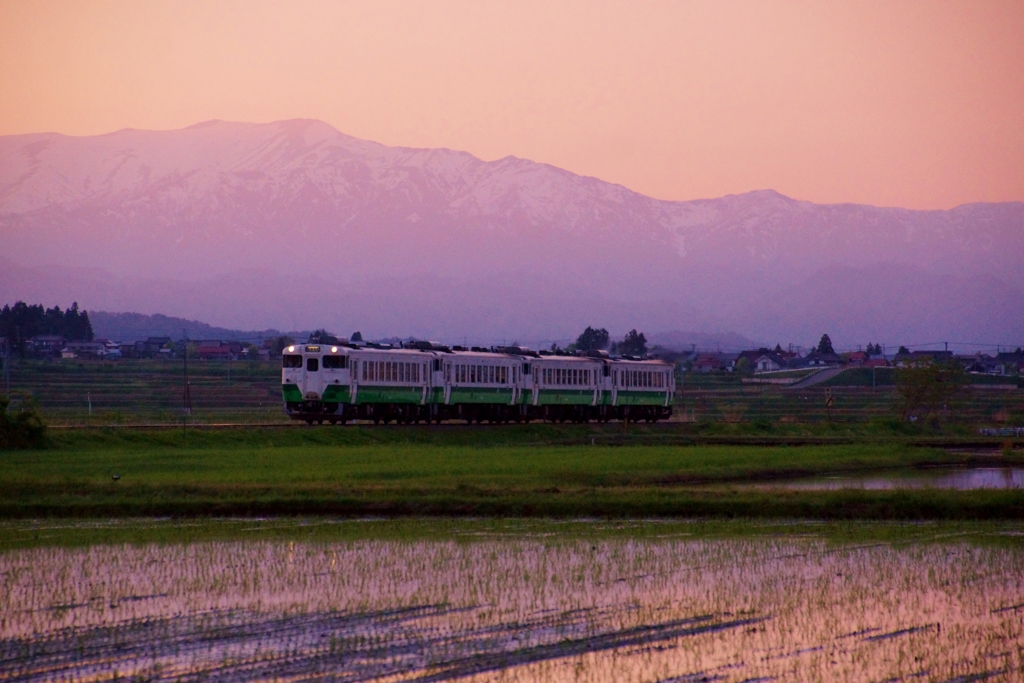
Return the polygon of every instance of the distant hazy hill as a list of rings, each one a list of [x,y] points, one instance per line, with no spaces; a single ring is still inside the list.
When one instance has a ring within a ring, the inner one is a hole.
[[[225,327],[299,329],[321,326],[375,336],[398,334],[440,339],[468,336],[484,341],[573,338],[586,325],[604,326],[617,336],[634,326],[653,334],[660,330],[732,331],[752,339],[811,344],[826,330],[838,344],[980,341],[1019,344],[1024,337],[1024,203],[966,205],[947,211],[918,211],[855,205],[814,205],[767,191],[687,202],[659,201],[606,182],[512,156],[488,163],[464,152],[390,147],[346,136],[320,121],[294,120],[262,125],[214,121],[175,131],[124,130],[92,138],[43,134],[0,137],[0,300],[76,301],[89,310],[131,310],[209,320]]]
[[[168,336],[175,340],[181,339],[184,335],[193,340],[241,340],[254,342],[258,340],[281,336],[281,332],[271,329],[260,331],[242,331],[216,327],[200,322],[158,314],[150,315],[135,313],[113,313],[101,311],[90,311],[89,315],[95,336],[124,342],[142,340],[152,336]]]

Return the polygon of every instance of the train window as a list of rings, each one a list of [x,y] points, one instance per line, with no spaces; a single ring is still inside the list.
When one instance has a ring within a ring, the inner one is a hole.
[[[306,372],[315,372],[319,370],[319,360],[314,357],[307,359],[306,364]]]
[[[530,370],[530,366],[528,363],[524,363],[522,369],[523,375],[528,375],[532,372]]]
[[[603,376],[605,377],[609,377],[610,373],[610,366],[606,364],[604,365],[603,366]]]
[[[439,359],[434,359],[433,362],[433,371],[438,373],[441,369],[441,360]]]
[[[405,382],[407,374],[407,363],[398,363],[398,381]]]
[[[345,367],[346,356],[324,356],[323,361],[323,365],[324,369],[341,369]]]
[[[496,379],[495,378],[495,370],[494,366],[491,366],[488,371],[489,381],[491,383],[495,383]]]
[[[302,355],[283,355],[283,368],[302,368]]]

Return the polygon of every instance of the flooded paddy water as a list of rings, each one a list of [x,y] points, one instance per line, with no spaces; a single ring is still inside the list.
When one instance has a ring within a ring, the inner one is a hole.
[[[526,681],[617,681],[638,683],[708,681],[1024,681],[1024,529],[1013,525],[990,532],[988,541],[922,526],[906,540],[837,540],[824,537],[812,523],[780,535],[770,530],[715,537],[687,523],[642,522],[643,534],[621,533],[622,523],[518,523],[449,523],[443,533],[422,538],[367,534],[335,540],[276,538],[13,547],[0,553],[0,681],[143,679],[147,680]],[[4,534],[47,531],[40,525],[0,531]],[[338,526],[375,523],[337,522]]]
[[[744,485],[759,488],[779,488],[793,490],[828,490],[851,489],[881,490],[920,489],[928,488],[958,490],[1001,489],[1024,489],[1024,467],[996,467],[946,468],[937,468],[892,471],[883,473],[851,474],[840,474]]]

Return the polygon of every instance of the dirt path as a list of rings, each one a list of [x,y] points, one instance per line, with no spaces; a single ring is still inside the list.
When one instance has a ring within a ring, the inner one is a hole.
[[[789,389],[801,389],[817,385],[826,381],[845,371],[848,368],[842,367],[829,368],[816,373],[802,380],[787,387]]]

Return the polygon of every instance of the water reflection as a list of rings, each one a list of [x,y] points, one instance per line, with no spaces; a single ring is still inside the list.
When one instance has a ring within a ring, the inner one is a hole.
[[[777,482],[760,487],[782,488],[796,490],[830,490],[854,488],[877,490],[934,488],[939,489],[969,490],[986,489],[1024,489],[1024,468],[1003,467],[999,468],[940,469],[891,472],[886,474],[844,475],[810,478],[792,481]]]
[[[836,546],[811,538],[757,538],[746,540],[591,540],[508,536],[465,541],[243,542],[18,550],[0,554],[0,679],[36,680],[138,677],[153,680],[212,678],[231,681],[329,678],[348,681],[658,681],[835,680],[1021,680],[1024,624],[1024,546],[980,547],[964,544]]]

